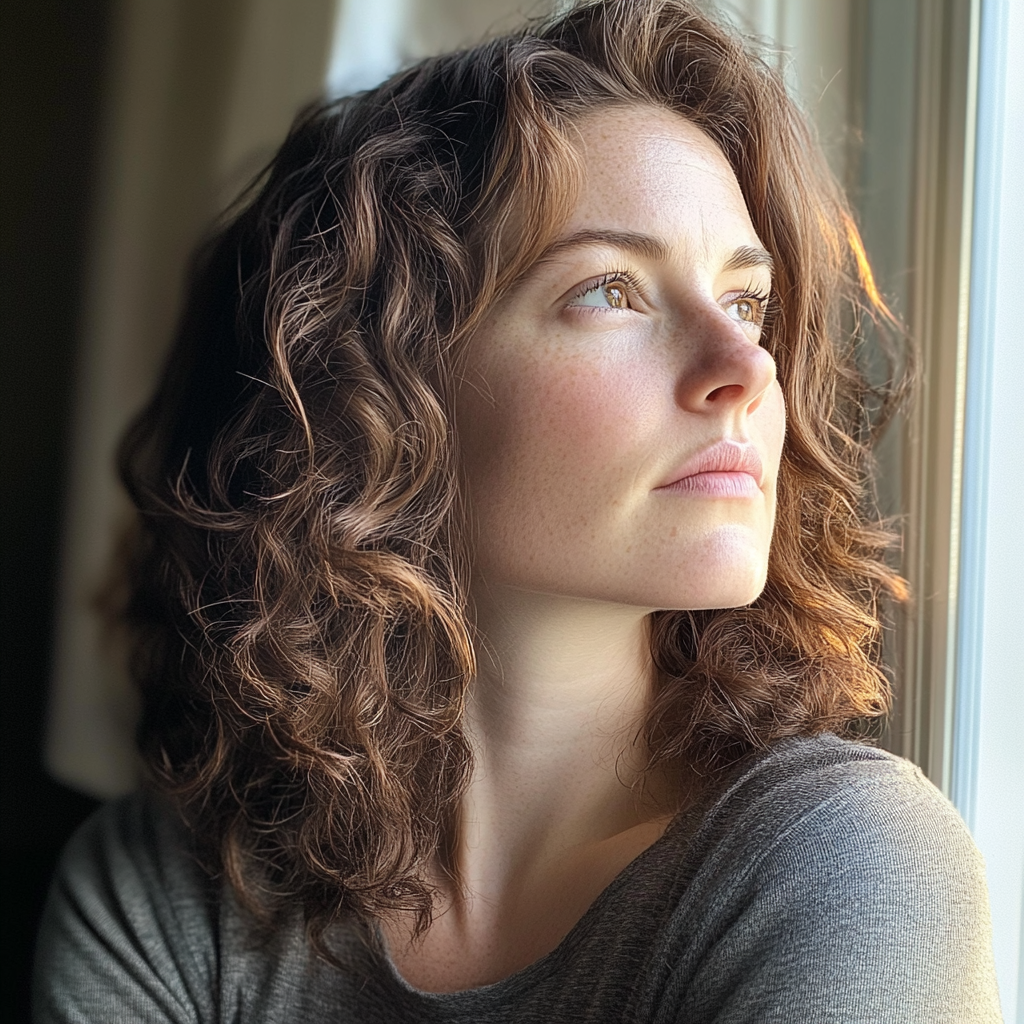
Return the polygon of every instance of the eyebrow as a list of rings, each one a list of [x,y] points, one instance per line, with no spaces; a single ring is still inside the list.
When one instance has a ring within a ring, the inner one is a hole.
[[[741,246],[734,251],[723,267],[723,271],[729,271],[764,266],[771,272],[774,267],[774,261],[770,253],[761,247],[747,246]]]
[[[638,255],[654,261],[667,261],[670,249],[667,243],[657,237],[642,233],[608,229],[595,230],[587,228],[555,241],[542,254],[537,263],[545,262],[553,259],[565,251],[588,245],[609,245]]]
[[[590,245],[609,245],[656,262],[668,261],[671,247],[663,239],[643,233],[608,229],[584,229],[555,241],[543,252],[537,263],[549,262],[567,250]],[[760,247],[743,245],[739,247],[729,256],[722,269],[729,271],[765,266],[771,272],[774,267],[774,260],[768,251]]]

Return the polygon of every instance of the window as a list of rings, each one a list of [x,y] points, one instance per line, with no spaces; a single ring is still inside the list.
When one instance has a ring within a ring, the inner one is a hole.
[[[1024,64],[1017,58],[1024,46],[1024,7],[1009,0],[984,0],[981,9],[965,410],[952,795],[985,856],[991,895],[996,958],[1005,1021],[1024,1023],[1024,981],[1022,937],[1024,922],[1024,744],[1020,739],[1024,716],[1024,540],[1019,527],[1024,498],[1024,429],[1020,385],[1024,378],[1024,356],[1018,300],[1019,277],[1024,263],[1024,146],[1019,127],[1024,123]]]

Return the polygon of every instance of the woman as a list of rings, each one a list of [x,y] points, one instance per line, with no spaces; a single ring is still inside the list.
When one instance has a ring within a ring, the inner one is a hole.
[[[37,1000],[39,1021],[989,1021],[998,1019],[982,866],[957,814],[909,763],[843,737],[886,710],[886,681],[877,664],[879,599],[903,586],[881,559],[888,537],[865,512],[869,394],[839,324],[851,313],[881,311],[847,207],[776,74],[687,0],[605,0],[469,51],[426,61],[370,92],[305,113],[260,183],[198,258],[176,346],[157,394],[124,441],[122,473],[141,515],[127,579],[149,789],[89,821],[65,853],[40,939]]]

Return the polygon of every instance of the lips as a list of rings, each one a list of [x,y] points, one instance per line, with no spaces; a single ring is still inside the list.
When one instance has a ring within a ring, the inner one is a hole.
[[[702,485],[712,485],[713,490],[719,490],[719,484],[739,494],[753,490],[748,481],[739,478],[751,477],[758,491],[763,481],[763,466],[757,450],[752,444],[723,439],[688,459],[683,465],[673,471],[666,482],[658,486],[657,490],[669,488],[681,490],[705,489]]]

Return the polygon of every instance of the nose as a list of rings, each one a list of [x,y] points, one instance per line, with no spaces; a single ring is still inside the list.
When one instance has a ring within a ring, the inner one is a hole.
[[[688,356],[678,374],[677,401],[687,411],[699,413],[722,413],[740,411],[750,414],[756,410],[776,377],[776,363],[768,351],[717,307],[701,316],[699,326],[690,322],[690,345],[686,346]]]

